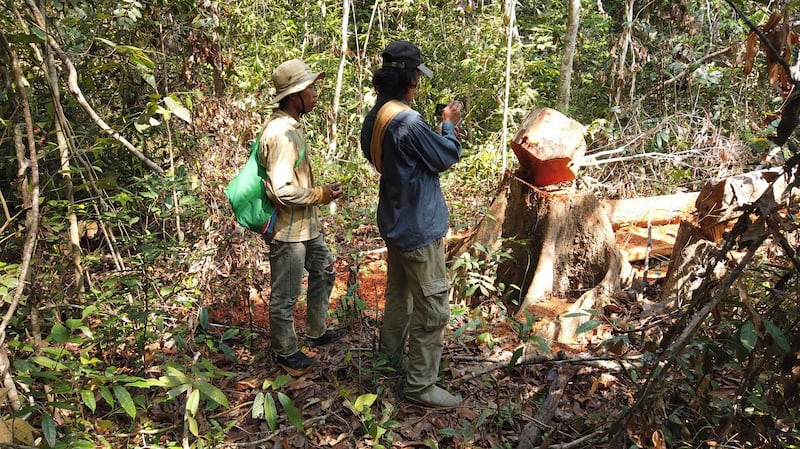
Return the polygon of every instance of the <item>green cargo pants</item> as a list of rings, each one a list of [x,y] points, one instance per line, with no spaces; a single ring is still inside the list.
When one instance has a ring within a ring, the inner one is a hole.
[[[330,297],[335,279],[335,273],[332,267],[335,259],[324,242],[322,234],[313,239],[303,242],[283,242],[272,240],[269,245],[270,249],[269,257],[271,276],[271,290],[269,310],[270,331],[273,351],[279,356],[287,357],[298,351],[298,347],[294,319],[296,304],[301,295],[304,272],[308,272],[308,279],[306,321],[306,336],[315,338],[324,334],[327,328],[326,321]]]
[[[391,363],[395,367],[401,367],[406,343],[408,344],[408,365],[404,390],[407,393],[421,392],[436,383],[443,349],[443,331],[449,319],[450,313],[448,300],[449,282],[446,271],[444,248],[442,238],[428,245],[412,251],[404,252],[387,244],[388,256],[386,302],[381,331],[380,350],[388,355]]]

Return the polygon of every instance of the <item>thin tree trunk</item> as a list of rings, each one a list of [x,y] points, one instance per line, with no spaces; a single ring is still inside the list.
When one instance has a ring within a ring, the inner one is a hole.
[[[581,9],[580,0],[568,0],[568,14],[567,31],[565,39],[565,44],[560,71],[560,80],[556,105],[555,109],[567,115],[569,106],[572,69],[577,38],[580,25],[580,17]]]
[[[501,137],[502,161],[501,173],[505,173],[507,168],[507,149],[509,108],[510,86],[511,59],[515,20],[515,12],[516,0],[507,0],[505,9],[508,17],[507,39],[506,58],[505,83],[502,129]]]
[[[633,28],[633,13],[635,0],[627,0],[625,12],[626,18],[623,32],[620,38],[619,53],[617,63],[617,72],[614,84],[614,105],[619,105],[621,101],[622,91],[623,86],[627,84],[626,79],[626,73],[625,69],[627,60],[628,51],[631,43]],[[633,80],[629,84],[634,85]]]
[[[15,82],[18,89],[19,99],[25,121],[25,132],[27,139],[27,146],[28,156],[24,155],[26,148],[22,137],[21,124],[14,127],[14,139],[18,164],[18,177],[22,179],[21,192],[26,212],[26,225],[27,233],[23,248],[17,286],[0,325],[0,346],[4,343],[6,335],[5,330],[15,313],[31,274],[33,253],[38,237],[40,215],[39,210],[39,181],[38,158],[34,134],[33,123],[26,89],[27,83],[23,81],[23,76],[19,61],[12,49],[0,32],[0,43],[8,54]]]
[[[55,119],[56,135],[60,156],[61,172],[64,183],[65,195],[69,205],[67,215],[69,226],[69,251],[73,266],[76,291],[84,292],[84,268],[82,264],[78,222],[74,205],[73,185],[72,172],[70,168],[70,149],[74,149],[73,142],[69,133],[69,126],[60,101],[60,90],[53,56],[45,45],[46,55],[42,61],[46,69],[47,79],[54,105],[56,120]]]
[[[336,157],[337,143],[338,117],[344,67],[346,62],[348,47],[348,34],[349,22],[350,0],[343,0],[342,24],[341,31],[341,52],[340,61],[338,69],[332,108],[331,133],[329,137],[330,145],[329,143],[328,159],[331,160]]]

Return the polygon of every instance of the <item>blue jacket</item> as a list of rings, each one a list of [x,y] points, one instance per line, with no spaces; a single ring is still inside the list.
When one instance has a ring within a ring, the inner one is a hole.
[[[399,112],[387,127],[383,142],[383,158],[377,218],[378,225],[382,238],[389,244],[403,251],[409,251],[423,247],[446,235],[449,225],[449,212],[440,186],[439,175],[459,160],[461,156],[461,145],[457,139],[452,121],[445,121],[442,126],[442,135],[434,132],[418,112],[411,109]],[[366,117],[361,132],[361,144],[364,155],[369,160],[372,133],[378,111],[389,98],[379,97],[376,104]]]

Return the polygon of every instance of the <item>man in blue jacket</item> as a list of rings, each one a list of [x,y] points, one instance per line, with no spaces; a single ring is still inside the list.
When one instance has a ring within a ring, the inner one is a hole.
[[[417,92],[421,73],[432,79],[433,73],[422,64],[419,49],[411,42],[397,41],[388,45],[382,53],[382,67],[374,73],[373,85],[378,94],[376,104],[366,117],[361,132],[361,143],[364,154],[381,174],[377,221],[388,250],[386,301],[381,331],[380,350],[388,355],[391,365],[400,372],[405,371],[405,383],[402,394],[408,401],[430,407],[455,407],[462,400],[436,384],[443,347],[443,332],[450,315],[448,297],[450,285],[446,270],[443,240],[449,227],[449,212],[440,186],[439,175],[461,159],[461,146],[455,133],[455,126],[461,119],[462,105],[456,100],[447,105],[442,113],[441,135],[433,130],[421,115],[409,106]]]

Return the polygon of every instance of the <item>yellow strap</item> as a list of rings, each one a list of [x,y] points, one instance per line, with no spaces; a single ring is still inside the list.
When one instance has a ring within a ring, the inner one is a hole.
[[[382,173],[382,144],[384,135],[388,125],[397,114],[411,108],[407,105],[399,100],[390,100],[382,106],[377,115],[370,144],[370,154],[372,163],[378,172]]]

